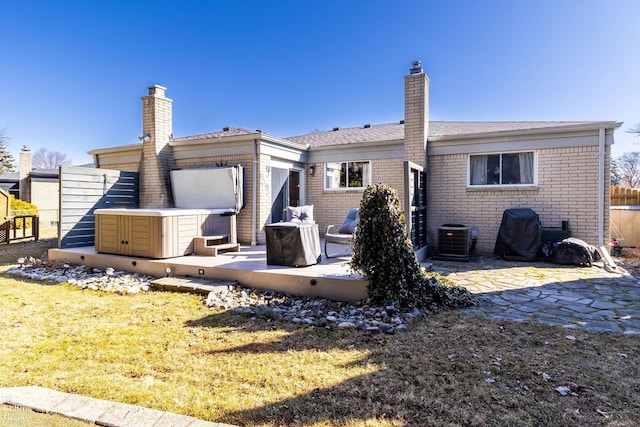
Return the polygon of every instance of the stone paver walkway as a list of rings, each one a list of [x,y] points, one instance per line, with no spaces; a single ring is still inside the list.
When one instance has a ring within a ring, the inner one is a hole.
[[[530,320],[568,327],[581,327],[588,331],[607,331],[634,334],[640,334],[640,281],[622,270],[615,272],[604,270],[602,262],[590,267],[562,266],[544,263],[530,263],[506,261],[488,257],[470,262],[430,261],[422,265],[445,276],[478,296],[480,302],[477,306],[464,310],[464,313],[517,321]]]
[[[23,387],[14,387],[0,388],[1,403],[15,407],[26,408],[37,412],[57,414],[89,423],[105,426],[122,427],[234,427],[228,424],[213,423],[182,415],[142,407],[134,405],[119,403],[62,392],[35,386],[27,386]],[[25,418],[28,415],[22,414]]]

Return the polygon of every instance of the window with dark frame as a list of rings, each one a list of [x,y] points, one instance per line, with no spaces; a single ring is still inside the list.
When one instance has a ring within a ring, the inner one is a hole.
[[[534,152],[527,152],[505,153],[490,154],[470,155],[469,160],[469,186],[492,186],[494,185],[505,186],[532,185],[535,181],[534,158]]]
[[[325,189],[348,189],[363,188],[367,186],[371,183],[371,170],[369,161],[352,161],[348,162],[330,162],[325,164]]]

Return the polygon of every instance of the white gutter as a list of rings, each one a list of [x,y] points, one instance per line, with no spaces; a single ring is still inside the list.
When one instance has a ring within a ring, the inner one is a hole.
[[[258,181],[257,177],[258,159],[258,140],[254,138],[253,143],[253,172],[252,195],[252,224],[251,241],[251,245],[253,246],[257,245],[257,189]]]
[[[605,152],[606,132],[606,128],[599,128],[599,153],[598,194],[598,247],[602,247],[604,244],[604,231],[605,187],[604,189],[605,181]]]

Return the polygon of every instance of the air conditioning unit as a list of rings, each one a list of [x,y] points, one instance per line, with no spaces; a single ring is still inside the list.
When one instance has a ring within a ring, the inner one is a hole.
[[[471,229],[463,225],[453,224],[446,224],[438,228],[438,256],[442,257],[461,258],[470,258]]]

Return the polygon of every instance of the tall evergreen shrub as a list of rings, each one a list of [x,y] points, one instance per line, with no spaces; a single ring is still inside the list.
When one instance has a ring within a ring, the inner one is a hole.
[[[405,217],[396,190],[386,184],[376,184],[366,187],[360,206],[359,221],[354,242],[354,249],[351,265],[352,269],[361,273],[368,281],[368,294],[372,304],[385,304],[392,300],[399,308],[426,307],[438,306],[443,307],[453,307],[466,306],[474,303],[471,294],[464,288],[446,285],[446,279],[430,275],[423,270],[417,259],[411,242],[407,234]]]

